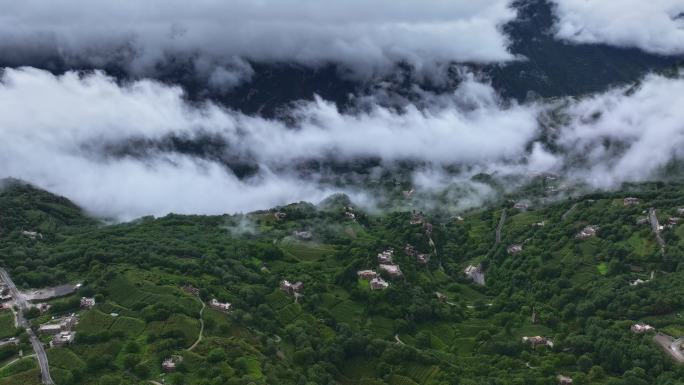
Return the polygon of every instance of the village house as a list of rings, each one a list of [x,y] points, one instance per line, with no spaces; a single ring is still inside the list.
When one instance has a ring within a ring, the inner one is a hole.
[[[623,204],[625,207],[629,207],[639,205],[640,201],[638,198],[632,197],[627,197],[623,199]]]
[[[415,209],[412,213],[410,220],[410,224],[412,225],[421,224],[424,222],[424,215],[422,211],[420,212],[416,212]]]
[[[71,314],[70,316],[65,317],[61,319],[60,324],[59,324],[62,331],[69,331],[73,329],[78,323],[78,318],[75,314]]]
[[[416,262],[419,264],[424,265],[428,263],[429,261],[430,255],[428,254],[418,254],[416,257]]]
[[[287,280],[282,280],[280,284],[280,287],[286,294],[295,296],[295,295],[299,294],[303,287],[303,283],[301,281],[295,282],[297,283],[292,283]]]
[[[599,228],[598,226],[587,226],[579,232],[576,236],[577,239],[583,240],[588,239],[595,236]]]
[[[393,262],[393,258],[394,250],[391,248],[388,249],[382,252],[377,255],[377,259],[380,264],[390,264]]]
[[[544,227],[545,225],[545,221],[540,221],[542,222],[537,222],[532,224],[533,227]]]
[[[68,345],[74,342],[76,333],[71,331],[62,331],[53,337],[50,343],[50,347],[60,347]]]
[[[375,277],[377,278],[373,278],[370,282],[370,286],[371,290],[383,290],[389,287],[389,283],[384,280],[380,277]]]
[[[34,240],[39,238],[42,239],[43,237],[44,236],[40,233],[33,231],[22,231],[22,235]]]
[[[162,369],[162,371],[167,372],[174,372],[177,368],[177,364],[181,363],[183,359],[181,358],[183,357],[175,355],[170,357],[163,360],[161,365]]]
[[[39,334],[48,335],[54,335],[58,334],[63,331],[60,324],[44,324],[39,326],[38,331]]]
[[[433,229],[433,225],[430,223],[425,223],[424,226],[423,225],[426,235],[430,236],[432,233]]]
[[[527,210],[529,206],[529,204],[521,201],[522,202],[516,202],[513,207],[515,209],[517,209],[523,211]]]
[[[508,254],[517,254],[521,252],[522,252],[523,248],[522,245],[516,244],[512,244],[514,245],[510,245],[507,249]]]
[[[36,305],[36,307],[39,311],[42,314],[46,313],[51,307],[52,306],[46,303],[40,303]]]
[[[645,333],[651,331],[656,329],[647,324],[642,323],[638,323],[631,326],[630,330],[635,333]]]
[[[401,271],[399,266],[394,264],[380,264],[379,267],[380,270],[386,272],[389,276],[394,278],[396,277],[400,277],[404,274]]]
[[[80,307],[85,309],[89,309],[93,308],[96,304],[96,302],[94,298],[90,297],[82,297],[80,300]]]
[[[668,223],[670,226],[674,226],[680,223],[681,219],[680,217],[669,217],[668,219]]]
[[[346,219],[355,220],[356,216],[355,213],[354,213],[350,211],[346,211],[345,214]]]
[[[312,239],[313,237],[312,233],[309,231],[295,231],[293,235],[298,239],[304,241],[308,241]]]
[[[684,208],[678,208],[677,211],[678,214],[680,215],[684,215]]]
[[[522,342],[525,343],[530,344],[534,350],[539,345],[551,347],[551,349],[554,345],[553,342],[549,339],[545,337],[541,336],[534,336],[530,337],[522,337]]]
[[[228,302],[224,303],[220,302],[214,298],[209,302],[209,304],[210,308],[223,312],[229,312],[231,309],[232,305]]]
[[[561,375],[559,375],[557,376],[559,383],[559,385],[569,385],[573,383],[573,382],[572,378]]]
[[[377,273],[375,271],[371,270],[358,270],[357,273],[358,278],[368,280],[370,280],[377,277]]]
[[[406,244],[404,251],[406,255],[411,256],[415,256],[417,253],[415,247],[410,244]]]
[[[278,211],[274,213],[274,216],[276,220],[283,220],[287,218],[287,214],[283,212]]]

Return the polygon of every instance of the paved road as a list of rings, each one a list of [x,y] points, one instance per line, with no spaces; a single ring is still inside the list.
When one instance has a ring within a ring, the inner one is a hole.
[[[500,220],[496,229],[496,239],[495,244],[500,244],[501,240],[502,229],[506,219],[507,212],[505,208],[502,211],[501,215]]]
[[[579,203],[576,203],[572,205],[566,212],[562,214],[561,220],[565,220],[568,215],[576,208]]]
[[[30,325],[23,315],[23,312],[28,309],[28,303],[24,296],[19,291],[6,270],[0,267],[0,277],[8,286],[11,294],[18,308],[17,317],[17,324],[21,327],[25,328],[30,339],[34,351],[37,357],[41,372],[42,383],[48,385],[55,384],[50,376],[48,360],[42,344],[32,330],[31,331]]]
[[[662,333],[658,333],[654,338],[655,341],[675,360],[680,363],[684,363],[684,355],[680,347],[684,342],[684,338],[680,338],[675,340],[671,337]]]
[[[662,237],[660,229],[660,225],[658,219],[656,215],[656,211],[654,208],[650,208],[648,214],[650,223],[653,231],[656,237],[657,241],[660,246],[660,250],[663,255],[665,251],[665,243]]]

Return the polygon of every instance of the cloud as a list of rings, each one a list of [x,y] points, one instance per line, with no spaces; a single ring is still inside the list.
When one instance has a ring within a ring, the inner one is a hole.
[[[422,110],[410,105],[401,113],[380,107],[357,113],[341,113],[330,103],[320,100],[300,104],[291,114],[296,118],[289,122],[246,115],[220,107],[210,102],[192,105],[184,101],[182,89],[147,80],[120,85],[102,73],[81,74],[70,72],[59,77],[36,68],[5,69],[0,88],[0,176],[15,176],[69,197],[98,215],[128,218],[145,214],[238,212],[266,208],[299,200],[318,201],[332,192],[341,190],[361,199],[365,197],[359,186],[331,187],[321,183],[318,175],[301,176],[296,167],[308,160],[323,161],[330,159],[348,161],[361,157],[379,158],[388,163],[404,160],[441,164],[476,164],[505,161],[518,156],[537,131],[535,106],[504,105],[490,88],[469,77],[454,95],[444,97],[444,105],[434,110]],[[228,143],[225,157],[236,157],[259,164],[257,175],[239,180],[220,160],[151,149],[139,156],[112,155],[109,149],[135,141],[153,143],[172,136],[193,140],[207,133]]]
[[[617,187],[621,183],[627,181],[641,181],[658,178],[658,173],[672,161],[684,159],[684,111],[681,107],[684,103],[684,80],[681,76],[670,78],[654,75],[648,75],[637,88],[619,88],[584,99],[570,106],[566,112],[570,120],[566,127],[562,128],[557,143],[574,163],[569,160],[565,162],[571,173],[597,187]]]
[[[410,104],[400,111],[372,105],[357,111],[339,112],[334,105],[319,98],[294,106],[286,120],[250,116],[210,103],[188,103],[182,89],[147,80],[121,84],[100,72],[81,74],[70,72],[58,77],[40,69],[5,69],[0,79],[0,177],[16,177],[71,198],[95,215],[126,219],[148,214],[185,213],[210,214],[245,212],[303,200],[316,203],[334,192],[348,193],[359,204],[376,205],[379,192],[364,184],[370,180],[374,186],[385,170],[400,170],[407,161],[418,167],[408,168],[420,196],[435,194],[448,201],[449,209],[462,210],[492,199],[497,194],[486,185],[470,179],[479,172],[501,177],[507,187],[523,184],[530,173],[549,171],[600,188],[616,188],[623,182],[655,179],[672,161],[684,159],[684,78],[649,75],[635,88],[618,88],[582,99],[521,105],[501,100],[491,87],[467,74],[454,94],[425,96],[434,103],[422,109]],[[156,145],[172,137],[191,141],[209,137],[225,144],[216,154],[184,153]],[[365,159],[378,159],[360,174],[323,168],[312,171],[309,164],[350,163]],[[234,158],[257,165],[256,173],[240,179],[225,164]],[[143,143],[144,151],[132,153],[111,151],[131,143]],[[558,115],[553,131],[540,126],[542,116]]]
[[[511,60],[512,56],[507,50],[507,42],[499,27],[516,16],[508,0],[453,1],[435,0],[330,0],[326,1],[298,0],[232,0],[226,1],[198,0],[191,3],[181,0],[154,0],[146,2],[131,0],[113,1],[60,0],[48,2],[29,0],[19,2],[0,0],[3,11],[0,17],[0,46],[6,60],[16,59],[21,64],[21,57],[53,53],[72,63],[87,63],[98,68],[111,63],[124,64],[132,73],[149,74],[156,64],[166,61],[170,55],[191,58],[194,67],[210,76],[213,82],[230,85],[251,74],[245,62],[292,63],[315,67],[327,63],[335,63],[349,69],[357,76],[365,77],[384,72],[398,62],[407,62],[426,73],[440,64],[452,62],[494,62]]]
[[[552,0],[556,5],[556,13],[559,19],[556,26],[556,37],[579,43],[603,43],[623,47],[635,47],[647,52],[664,55],[684,55],[684,3],[680,0],[624,0],[616,1],[594,0]]]

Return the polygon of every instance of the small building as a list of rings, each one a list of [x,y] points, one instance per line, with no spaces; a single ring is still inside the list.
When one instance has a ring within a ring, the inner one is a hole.
[[[72,315],[62,318],[62,319],[59,324],[62,331],[69,331],[73,329],[78,323],[78,318],[76,315],[72,314]]]
[[[416,261],[418,264],[425,265],[429,262],[430,256],[429,254],[418,254],[416,257]]]
[[[576,236],[576,239],[584,240],[595,236],[599,228],[598,226],[587,226],[579,232]]]
[[[384,280],[380,277],[375,277],[377,278],[373,278],[370,282],[370,286],[371,290],[383,290],[389,287],[389,283]]]
[[[532,224],[533,227],[545,227],[546,221],[540,221],[542,222],[537,222]]]
[[[415,209],[412,213],[410,220],[410,224],[412,225],[421,224],[424,222],[424,215],[422,211],[420,212],[416,212]]]
[[[410,256],[414,256],[418,253],[417,252],[414,246],[410,244],[406,244],[404,251],[406,255]]]
[[[287,218],[287,214],[283,212],[278,211],[274,213],[274,216],[276,220],[283,220]]]
[[[642,323],[638,323],[631,326],[631,331],[635,333],[647,333],[647,332],[655,330],[656,329],[647,324]]]
[[[373,270],[358,270],[357,273],[358,278],[368,280],[370,280],[377,277],[378,273]]]
[[[198,296],[200,291],[199,289],[191,285],[186,285],[182,287],[182,290],[186,293],[196,296]]]
[[[393,261],[394,250],[390,248],[382,252],[377,255],[377,259],[380,264],[391,264]]]
[[[40,233],[33,231],[22,231],[22,235],[23,235],[33,240],[38,239],[42,239],[43,237],[44,236]]]
[[[481,285],[485,285],[485,277],[482,269],[481,266],[476,266],[470,265],[464,269],[464,272],[467,277],[477,284]]]
[[[209,304],[210,308],[223,312],[228,312],[232,309],[232,304],[227,302],[225,303],[220,302],[214,298],[209,302]]]
[[[0,303],[7,302],[8,302],[12,300],[12,298],[11,294],[0,294]]]
[[[356,214],[350,211],[346,211],[345,214],[345,216],[347,219],[354,220],[356,219]]]
[[[507,249],[508,254],[517,254],[521,252],[522,252],[523,248],[522,245],[516,244],[512,244],[514,245],[510,245]]]
[[[50,347],[59,347],[69,345],[74,342],[76,333],[71,331],[62,331],[53,337],[50,343]]]
[[[572,378],[566,376],[560,375],[557,376],[559,384],[560,385],[569,385],[573,383],[573,382]]]
[[[280,288],[287,294],[289,295],[293,295],[300,294],[301,291],[303,287],[303,283],[301,281],[295,282],[297,283],[292,283],[287,280],[282,280],[280,284]]]
[[[379,267],[380,270],[386,273],[391,277],[396,278],[396,277],[400,277],[404,274],[401,271],[399,266],[394,264],[380,264]]]
[[[62,328],[60,324],[44,324],[39,326],[38,331],[39,334],[48,335],[56,335],[62,332]]]
[[[80,307],[85,309],[89,309],[93,308],[96,304],[96,302],[94,298],[90,297],[82,297],[80,300]]]
[[[437,291],[435,294],[438,300],[439,301],[444,303],[447,302],[447,296],[442,293]]]
[[[298,239],[302,241],[308,241],[312,239],[313,238],[313,234],[309,231],[295,231],[293,235]]]
[[[525,343],[530,344],[534,350],[537,346],[547,346],[552,348],[554,346],[553,342],[549,339],[545,337],[541,336],[532,336],[530,337],[522,337],[522,342]]]
[[[681,222],[681,218],[679,217],[669,217],[668,219],[668,223],[670,226],[674,226],[680,223]]]
[[[168,373],[169,372],[173,372],[177,369],[177,365],[181,363],[184,359],[180,356],[175,355],[170,357],[163,360],[161,366],[163,371]]]
[[[624,197],[623,204],[626,208],[627,207],[635,206],[640,204],[640,200],[638,198],[634,197],[626,197],[625,199]]]
[[[430,223],[424,223],[423,227],[425,231],[426,235],[430,236],[432,233],[433,229],[433,225]]]
[[[519,201],[521,202],[516,202],[513,207],[515,209],[517,209],[523,211],[527,210],[529,208],[529,204],[527,202]]]
[[[52,306],[46,303],[40,303],[36,305],[36,307],[39,311],[42,314],[46,313],[51,307]]]

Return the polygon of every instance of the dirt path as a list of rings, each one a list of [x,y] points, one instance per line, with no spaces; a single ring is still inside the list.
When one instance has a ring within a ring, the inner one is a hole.
[[[200,329],[200,331],[197,340],[186,350],[191,351],[201,342],[201,341],[203,337],[204,323],[203,316],[203,312],[206,306],[204,302],[198,296],[198,300],[201,302],[202,306],[199,313]]]
[[[406,344],[402,341],[400,339],[398,334],[396,334],[395,333],[394,338],[397,344],[405,345]]]

